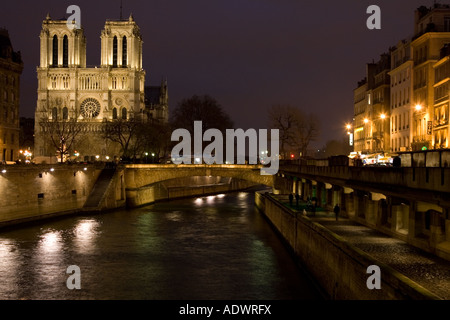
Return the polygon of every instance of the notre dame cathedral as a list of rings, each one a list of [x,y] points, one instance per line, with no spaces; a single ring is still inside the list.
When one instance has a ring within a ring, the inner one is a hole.
[[[139,119],[151,123],[168,121],[168,100],[167,81],[162,81],[161,86],[145,87],[145,71],[142,64],[143,50],[143,42],[140,30],[132,16],[124,20],[107,20],[101,34],[101,66],[91,67],[86,66],[86,39],[82,28],[68,28],[66,20],[52,20],[48,14],[43,22],[40,37],[40,64],[37,69],[38,83],[38,94],[35,115],[35,162],[54,162],[57,158],[54,137],[50,139],[45,123],[66,123],[71,122],[82,128],[68,151],[77,156],[77,160],[84,161],[115,159],[120,156],[120,145],[104,137],[103,133],[105,124],[115,120],[131,121]]]

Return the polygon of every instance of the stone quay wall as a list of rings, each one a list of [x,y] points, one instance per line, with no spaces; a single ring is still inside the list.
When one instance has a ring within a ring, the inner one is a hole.
[[[103,166],[88,165],[11,165],[0,168],[0,225],[32,220],[43,217],[72,213],[80,210],[86,201],[98,177],[102,170]]]
[[[255,204],[271,223],[292,250],[299,262],[317,282],[324,292],[330,299],[343,300],[405,300],[409,299],[420,300],[436,299],[436,297],[425,289],[396,271],[353,246],[337,235],[305,216],[296,214],[281,204],[269,194],[264,194],[257,192],[255,196]],[[366,284],[371,273],[367,273],[367,268],[372,265],[377,265],[381,271],[381,289],[369,289]]]
[[[82,212],[88,213],[88,209],[83,208],[106,164],[99,163],[85,165],[81,164],[73,165],[60,164],[48,165],[9,165],[0,167],[0,227],[46,218]],[[127,184],[129,172],[125,166],[118,166],[114,175],[109,185],[105,190],[98,207],[94,211],[102,211],[126,206],[133,207],[143,206],[159,201],[188,197],[198,196],[244,190],[256,184],[243,179],[209,176],[184,177],[166,180],[138,188],[128,188]]]

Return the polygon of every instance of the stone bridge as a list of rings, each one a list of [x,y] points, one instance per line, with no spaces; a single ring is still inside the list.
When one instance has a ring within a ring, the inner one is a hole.
[[[423,166],[397,167],[360,167],[340,165],[331,166],[315,161],[305,165],[282,163],[275,179],[275,187],[283,194],[298,193],[303,200],[314,199],[318,206],[330,212],[337,203],[340,207],[342,215],[363,224],[405,241],[420,248],[450,260],[450,167],[446,166],[427,167]]]
[[[161,183],[165,181],[172,180],[172,186],[174,183],[179,187],[189,187],[184,184],[183,178],[194,177],[227,177],[236,180],[244,180],[256,185],[265,185],[270,187],[274,186],[275,177],[271,175],[261,175],[261,165],[213,165],[197,164],[189,165],[183,164],[179,165],[171,164],[162,165],[158,164],[131,164],[125,166],[125,189],[127,202],[129,206],[138,206],[147,204],[163,198],[167,197],[167,190],[162,190]]]

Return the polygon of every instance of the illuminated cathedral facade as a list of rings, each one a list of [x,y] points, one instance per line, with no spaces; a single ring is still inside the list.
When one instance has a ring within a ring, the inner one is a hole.
[[[55,141],[49,138],[49,129],[46,123],[72,123],[82,128],[70,149],[71,156],[75,155],[80,161],[105,160],[120,157],[120,145],[104,137],[104,127],[106,123],[116,120],[130,121],[134,120],[167,122],[168,116],[167,89],[161,90],[165,95],[158,106],[153,105],[151,110],[147,110],[145,92],[145,71],[142,64],[143,42],[140,30],[132,16],[125,20],[107,20],[101,34],[101,65],[89,68],[86,64],[86,39],[82,28],[69,28],[66,20],[52,20],[48,14],[43,22],[40,37],[40,64],[37,69],[38,85],[38,95],[35,116],[35,162],[49,162],[55,155]]]

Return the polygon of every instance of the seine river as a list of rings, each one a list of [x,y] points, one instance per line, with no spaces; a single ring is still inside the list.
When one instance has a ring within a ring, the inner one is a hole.
[[[95,300],[228,300],[233,299],[272,300],[321,300],[321,296],[305,275],[298,269],[289,253],[267,222],[254,206],[254,193],[239,192],[205,197],[164,202],[136,209],[126,209],[100,214],[67,217],[8,229],[0,230],[0,299],[5,300],[76,300],[80,299]],[[67,283],[75,284],[74,279],[80,279],[80,289],[68,289]],[[78,266],[80,274],[67,273],[68,266]]]

